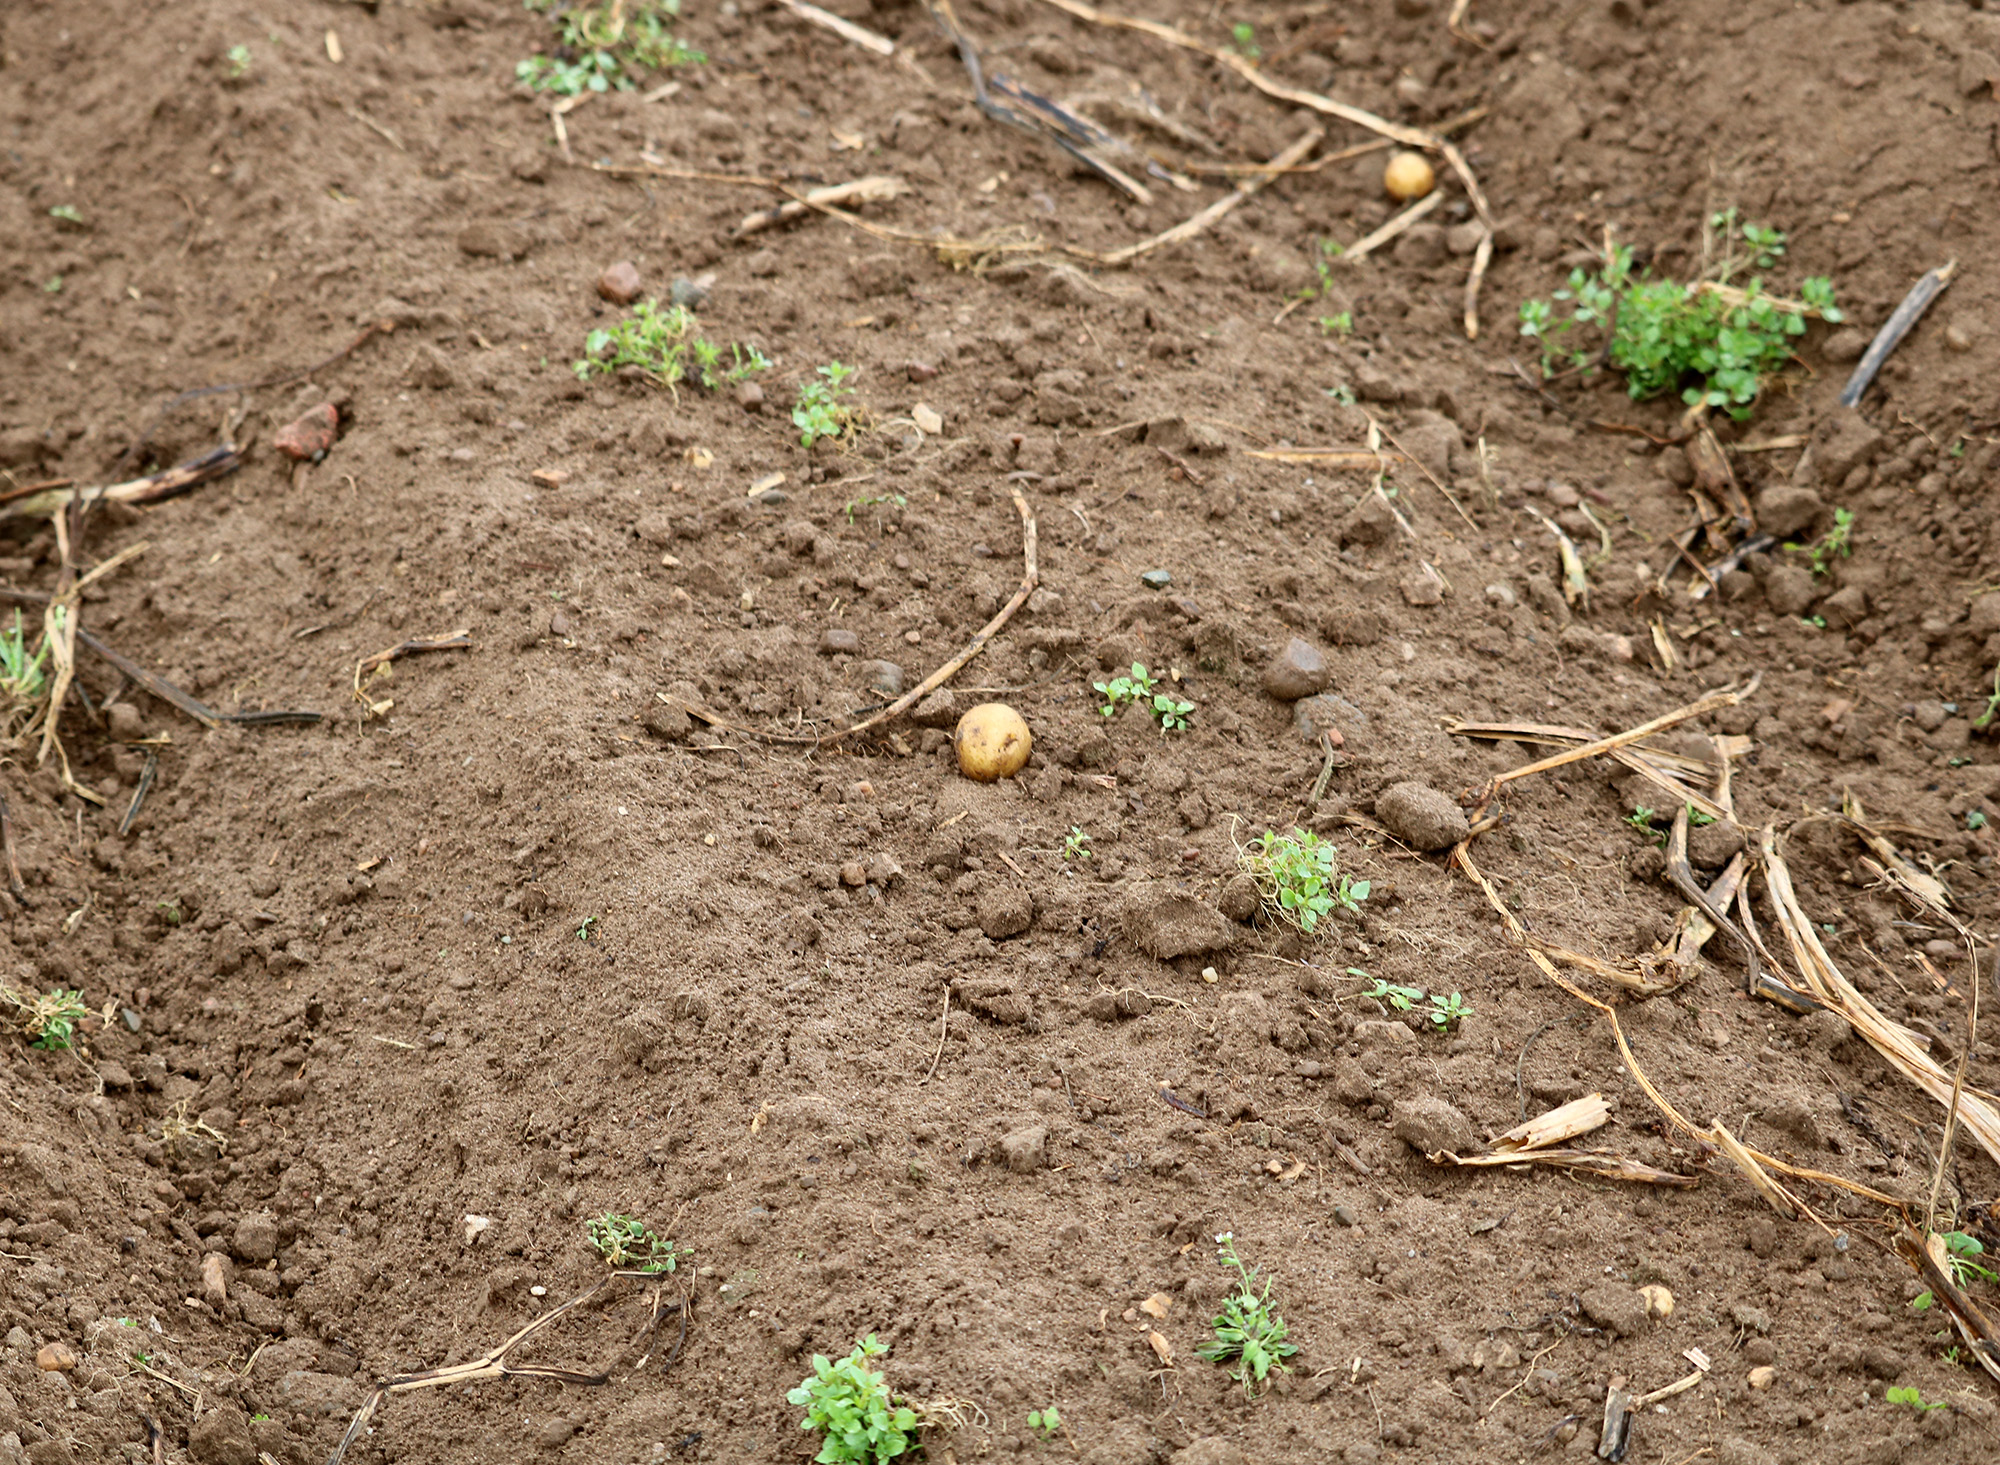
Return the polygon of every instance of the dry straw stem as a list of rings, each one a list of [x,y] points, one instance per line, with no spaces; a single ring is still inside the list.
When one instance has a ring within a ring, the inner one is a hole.
[[[894,55],[895,43],[882,35],[866,29],[805,0],[783,0],[784,4],[800,18],[830,31],[851,43],[885,57]]]
[[[685,1299],[667,1303],[656,1274],[622,1270],[612,1272],[578,1296],[535,1319],[490,1351],[468,1362],[382,1379],[370,1391],[326,1465],[339,1465],[350,1445],[360,1436],[388,1395],[491,1379],[513,1377],[544,1378],[579,1386],[602,1386],[612,1379],[610,1367],[594,1373],[545,1365],[506,1363],[507,1356],[535,1333],[593,1297],[614,1279],[629,1278],[655,1283],[651,1317],[634,1343],[648,1341],[665,1315],[678,1312],[682,1320],[681,1338],[665,1361],[670,1367],[684,1341],[689,1313]],[[650,1343],[632,1369],[634,1373],[646,1363],[652,1352]]]
[[[1605,1150],[1567,1148],[1563,1143],[1604,1125],[1609,1119],[1609,1106],[1601,1094],[1592,1094],[1527,1121],[1494,1140],[1491,1152],[1465,1157],[1443,1151],[1429,1156],[1432,1162],[1468,1168],[1510,1166],[1533,1162],[1588,1172],[1607,1179],[1689,1188],[1697,1183],[1694,1177],[1662,1171]]]
[[[1344,262],[1353,262],[1366,257],[1376,249],[1398,237],[1412,225],[1435,210],[1443,202],[1444,194],[1434,191],[1410,204],[1379,227],[1342,252],[1339,258]]]
[[[394,708],[393,699],[371,700],[363,689],[364,678],[375,669],[406,655],[471,648],[469,631],[461,629],[436,638],[407,640],[357,661],[353,679],[353,699],[365,709],[364,719],[380,718]]]
[[[1709,1134],[1723,1154],[1735,1164],[1744,1177],[1773,1210],[1782,1218],[1789,1221],[1797,1219],[1801,1214],[1810,1216],[1825,1229],[1824,1224],[1805,1204],[1771,1178],[1751,1152],[1737,1140],[1718,1119],[1712,1124]]]
[[[1464,326],[1468,339],[1478,338],[1477,296],[1492,252],[1493,215],[1481,188],[1460,150],[1440,134],[1395,123],[1358,107],[1274,81],[1250,61],[1234,52],[1212,47],[1174,27],[1150,21],[1111,14],[1077,0],[1043,0],[1050,5],[1086,22],[1106,27],[1131,29],[1202,55],[1231,70],[1267,96],[1350,122],[1408,146],[1439,153],[1458,177],[1483,229],[1465,294]]]
[[[2000,1111],[1995,1111],[1995,1096],[1956,1083],[1929,1054],[1916,1034],[1885,1017],[1839,970],[1821,944],[1815,926],[1802,909],[1773,830],[1766,827],[1759,839],[1766,886],[1806,989],[1845,1020],[1894,1067],[1958,1118],[1994,1160],[2000,1161]]]
[[[1370,441],[1379,443],[1379,439],[1386,439],[1397,451],[1395,455],[1378,454],[1378,472],[1382,471],[1391,455],[1413,463],[1446,500],[1467,526],[1477,532],[1479,528],[1447,486],[1419,459],[1410,454],[1393,434],[1371,415],[1368,419],[1370,423]]]
[[[1580,757],[1606,751],[1632,771],[1639,773],[1678,802],[1689,804],[1714,819],[1732,818],[1730,811],[1715,799],[1685,781],[1688,776],[1713,775],[1715,765],[1661,749],[1630,746],[1632,735],[1622,734],[1608,740],[1574,727],[1528,722],[1471,722],[1451,719],[1444,729],[1454,735],[1491,740],[1530,742],[1561,746]],[[1503,775],[1500,782],[1573,760],[1550,758]],[[1666,715],[1677,722],[1688,709]],[[1751,689],[1746,689],[1740,696],[1747,697]]]
[[[1167,245],[1192,238],[1204,232],[1287,170],[1304,159],[1324,137],[1324,130],[1315,126],[1273,158],[1264,170],[1239,182],[1235,190],[1179,224],[1145,240],[1103,253],[1067,246],[1069,254],[1109,266],[1122,265]]]
[[[731,236],[739,239],[799,218],[816,209],[847,204],[892,200],[909,192],[909,185],[892,175],[870,175],[859,179],[812,189],[784,203],[745,216]]]
[[[1033,592],[1038,583],[1037,521],[1024,495],[1016,487],[1011,494],[1023,525],[1023,575],[1016,592],[976,634],[963,650],[890,705],[856,725],[811,736],[769,733],[727,720],[695,704],[674,698],[674,704],[702,722],[777,745],[817,747],[871,730],[897,718],[950,679],[991,642]]]
[[[233,444],[224,444],[196,458],[140,478],[105,487],[64,487],[40,488],[36,485],[14,497],[0,496],[0,519],[55,516],[73,503],[93,504],[102,501],[144,504],[171,497],[232,471],[241,464],[241,451]]]
[[[1895,1251],[1921,1276],[1934,1299],[1947,1311],[1972,1354],[1993,1378],[2000,1379],[2000,1320],[1989,1315],[1958,1286],[1949,1266],[1943,1238],[1933,1233],[1925,1235],[1905,1226],[1894,1238]]]

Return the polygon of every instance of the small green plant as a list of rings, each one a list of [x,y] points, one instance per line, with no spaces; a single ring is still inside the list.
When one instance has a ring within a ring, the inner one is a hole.
[[[836,360],[815,369],[820,380],[809,380],[801,385],[791,414],[794,425],[800,429],[802,446],[809,448],[822,438],[836,440],[853,428],[859,420],[857,411],[851,402],[852,388],[846,384],[857,370]]]
[[[27,648],[22,613],[17,608],[12,627],[0,628],[0,696],[13,708],[31,705],[39,701],[47,686],[43,667],[48,651],[46,640],[31,655]]]
[[[1809,554],[1811,572],[1816,577],[1823,577],[1828,573],[1834,560],[1849,557],[1851,553],[1851,532],[1856,517],[1852,511],[1837,507],[1834,512],[1834,524],[1821,538],[1809,544],[1787,542],[1782,546],[1788,552]]]
[[[1924,1400],[1918,1387],[1896,1386],[1886,1389],[1884,1396],[1886,1403],[1908,1406],[1914,1413],[1921,1414],[1929,1411],[1948,1408],[1948,1404],[1942,1401],[1930,1402]]]
[[[1166,693],[1156,693],[1151,700],[1148,711],[1160,723],[1162,732],[1185,732],[1190,727],[1189,717],[1195,709],[1195,704],[1190,701],[1181,701]]]
[[[1635,806],[1633,813],[1622,821],[1654,842],[1663,846],[1667,843],[1668,835],[1654,827],[1655,823],[1661,816],[1658,811],[1646,806]]]
[[[724,367],[722,347],[699,336],[697,317],[683,306],[673,304],[662,310],[656,300],[649,299],[634,306],[628,316],[611,327],[592,330],[585,337],[586,356],[572,363],[572,369],[581,381],[632,365],[656,383],[670,388],[690,378],[710,392],[772,366],[757,348],[731,344],[731,365]]]
[[[1424,1000],[1427,993],[1421,988],[1391,984],[1385,979],[1374,976],[1372,987],[1361,995],[1383,1002],[1397,1011],[1409,1011],[1416,1002]],[[1349,969],[1353,973],[1368,976],[1357,969]]]
[[[80,990],[57,988],[39,996],[28,997],[0,985],[0,1001],[14,1009],[13,1026],[36,1047],[45,1050],[59,1050],[73,1047],[79,1023],[91,1013],[84,1003]]]
[[[861,508],[876,505],[892,505],[899,508],[907,505],[907,498],[902,494],[891,491],[873,495],[862,495],[848,501],[844,510],[847,521],[850,525],[854,523],[856,511]]]
[[[178,901],[163,901],[155,903],[155,909],[168,926],[177,928],[184,923],[185,914]]]
[[[1323,335],[1344,337],[1350,335],[1353,329],[1352,312],[1343,311],[1334,315],[1319,317],[1318,323]]]
[[[227,77],[232,80],[239,80],[247,76],[252,68],[252,55],[248,45],[239,44],[230,47],[226,53],[228,68]]]
[[[1197,1349],[1197,1355],[1214,1363],[1236,1362],[1229,1376],[1242,1384],[1247,1395],[1255,1395],[1257,1385],[1264,1382],[1272,1368],[1290,1372],[1282,1360],[1297,1353],[1297,1346],[1287,1341],[1288,1327],[1270,1298],[1272,1283],[1267,1277],[1260,1293],[1256,1287],[1257,1269],[1246,1266],[1234,1249],[1232,1232],[1217,1235],[1219,1260],[1237,1271],[1239,1281],[1236,1290],[1224,1300],[1221,1313],[1214,1319],[1214,1338]]]
[[[595,915],[589,915],[582,918],[576,930],[576,939],[581,942],[587,942],[591,939],[593,928],[601,918]]]
[[[1426,1014],[1439,1032],[1446,1032],[1465,1017],[1474,1015],[1474,1010],[1459,992],[1454,991],[1447,997],[1432,993]]]
[[[1962,1287],[1976,1280],[1991,1284],[2000,1284],[2000,1273],[1980,1260],[1985,1254],[1984,1244],[1977,1238],[1961,1230],[1941,1233],[1948,1254],[1947,1263],[1954,1282]],[[1935,1296],[1927,1289],[1912,1300],[1913,1310],[1924,1311],[1935,1304]]]
[[[787,1394],[787,1401],[808,1410],[800,1427],[823,1435],[823,1447],[815,1458],[819,1465],[881,1465],[910,1451],[919,1421],[915,1412],[892,1396],[883,1374],[867,1367],[870,1359],[889,1351],[872,1333],[858,1343],[848,1358],[835,1362],[823,1355],[813,1356],[813,1373]]]
[[[51,295],[60,294],[64,286],[64,278],[60,273],[52,276],[41,287],[44,292]]]
[[[1324,394],[1339,405],[1346,406],[1353,406],[1357,404],[1357,397],[1352,387],[1345,383],[1339,383],[1334,386],[1323,390]]]
[[[1973,720],[1972,727],[1976,730],[1984,731],[1991,726],[2000,714],[2000,665],[1996,665],[1992,680],[1992,690],[1987,699],[1986,705],[1980,716]],[[1956,760],[1952,760],[1950,767],[1963,766]]]
[[[1965,815],[1966,826],[1969,831],[1975,831],[1985,828],[1989,822],[1986,815],[1982,810],[1971,810]]]
[[[1797,302],[1773,299],[1753,272],[1741,287],[1729,283],[1738,273],[1767,269],[1784,254],[1784,236],[1776,230],[1739,223],[1732,208],[1708,220],[1710,242],[1719,241],[1719,256],[1701,279],[1686,283],[1634,274],[1633,254],[1628,246],[1614,246],[1596,273],[1573,268],[1566,285],[1547,299],[1529,299],[1520,306],[1520,333],[1542,344],[1544,376],[1552,375],[1559,357],[1574,371],[1590,373],[1600,358],[1625,374],[1628,392],[1636,400],[1678,391],[1689,407],[1718,407],[1746,419],[1766,379],[1791,358],[1793,342],[1805,333],[1808,314],[1833,323],[1842,319],[1829,278],[1804,278]]]
[[[1089,846],[1091,836],[1079,826],[1072,826],[1064,841],[1061,853],[1062,860],[1088,861],[1094,858]]]
[[[677,39],[670,24],[680,14],[679,0],[641,0],[632,7],[614,0],[571,8],[566,0],[525,0],[528,9],[548,14],[558,36],[553,56],[538,54],[517,64],[514,76],[531,90],[573,96],[589,91],[629,90],[636,84],[635,73],[705,63],[705,54]]]
[[[1052,1404],[1043,1409],[1030,1412],[1027,1417],[1028,1428],[1035,1437],[1045,1443],[1052,1441],[1061,1432],[1063,1421],[1058,1409]]]
[[[1690,804],[1687,807],[1688,820],[1691,827],[1700,827],[1716,823],[1716,817]]]
[[[1239,852],[1239,866],[1255,880],[1266,910],[1311,935],[1321,920],[1338,906],[1357,913],[1372,889],[1368,881],[1354,881],[1339,872],[1335,846],[1309,831],[1296,830],[1284,836],[1268,830]]]
[[[585,1232],[588,1242],[612,1269],[665,1275],[675,1272],[683,1259],[692,1254],[691,1250],[677,1247],[672,1241],[663,1240],[642,1220],[616,1213],[608,1213],[586,1222]]]
[[[1263,54],[1255,39],[1255,30],[1253,25],[1247,22],[1238,22],[1233,25],[1231,32],[1232,38],[1230,49],[1247,60],[1259,60]]]
[[[265,1422],[270,1422],[272,1417],[267,1413],[260,1412],[253,1414],[250,1418],[252,1423]]]
[[[1093,688],[1105,699],[1098,709],[1104,718],[1113,717],[1134,701],[1155,697],[1156,680],[1142,663],[1134,662],[1129,676],[1120,676],[1108,682],[1093,682]]]
[[[53,207],[49,210],[49,216],[59,221],[81,226],[83,222],[81,214],[75,206],[66,204]]]

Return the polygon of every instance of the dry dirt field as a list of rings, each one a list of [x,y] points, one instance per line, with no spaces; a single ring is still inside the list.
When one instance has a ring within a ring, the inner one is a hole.
[[[518,0],[8,0],[0,23],[0,572],[35,644],[53,593],[101,644],[213,710],[207,726],[80,640],[56,757],[22,737],[0,769],[18,884],[0,903],[0,986],[24,1003],[71,990],[93,1011],[63,1048],[0,1011],[0,1465],[317,1465],[379,1378],[474,1359],[606,1275],[586,1222],[629,1214],[689,1251],[662,1286],[617,1278],[511,1356],[610,1380],[496,1379],[388,1397],[348,1462],[806,1461],[818,1447],[785,1392],[872,1332],[890,1388],[927,1411],[926,1458],[1152,1465],[1595,1458],[1608,1399],[1707,1376],[1634,1414],[1625,1458],[1645,1465],[1979,1461],[2000,1456],[1996,1385],[1894,1242],[1931,1207],[1947,1105],[1905,1069],[1964,1076],[1963,1115],[1930,1221],[2000,1248],[1996,1044],[1967,1025],[1999,925],[2000,746],[1980,727],[2000,657],[1996,275],[2000,14],[1960,0],[1472,0],[1149,5],[1201,50],[1035,0],[960,0],[982,66],[1127,138],[1129,191],[979,107],[958,50],[921,3],[841,0],[841,13],[896,44],[884,57],[764,0],[689,0],[670,28],[704,56],[553,112],[515,73],[558,33]],[[1830,275],[1847,323],[1810,322],[1746,419],[1686,439],[1676,400],[1632,401],[1615,370],[1544,377],[1517,312],[1620,243],[1663,277],[1695,277],[1718,212],[1787,233],[1772,289]],[[1762,836],[1790,870],[1796,919],[1906,1055],[1900,1066],[1842,1017],[1753,999],[1735,936],[1669,959],[1691,907],[1662,856],[1678,794],[1606,755],[1481,789],[1557,747],[1464,736],[1457,722],[1558,724],[1593,739],[1746,687],[1627,755],[1712,798],[1723,756],[1733,814],[1688,837],[1703,885],[1743,846],[1761,969],[1801,985]],[[625,314],[598,286],[621,261],[643,300],[690,302],[730,381],[571,369]],[[1434,211],[1363,259],[1338,254],[1392,218],[1376,132],[1298,102],[1301,93],[1455,138],[1493,225],[1441,158]],[[1294,827],[1326,840],[1367,895],[1302,937],[1239,880],[1239,848]],[[1229,1288],[1219,1233],[1266,1277],[1299,1352],[1253,1396],[1197,1353]],[[242,466],[176,496],[55,522],[20,489],[119,483],[234,436]],[[1525,1118],[1601,1093],[1594,1167],[1453,1168]],[[1028,718],[1035,752],[1018,777],[975,785],[955,765],[955,714],[996,697]],[[1036,591],[940,693],[877,729],[828,737],[943,666],[1022,585],[1020,501],[1036,528]],[[1853,409],[1836,400],[1856,357],[1921,275],[1956,258],[1957,274]],[[739,230],[792,193],[874,174],[899,196]],[[837,361],[852,430],[805,446],[792,404]],[[1782,1218],[1717,1146],[1715,1124],[1796,1174]],[[1180,729],[1092,689],[1139,662],[1186,713]],[[338,441],[294,465],[280,430],[330,402]],[[1232,196],[1208,228],[1119,264],[1101,259]],[[1776,535],[1694,596],[1695,572],[1754,529]],[[1949,911],[1912,902],[1896,870],[1943,881]],[[387,647],[459,634],[465,644],[360,668]],[[1557,532],[1574,542],[1588,597],[1567,595]],[[1313,133],[1296,172],[1244,174]],[[1483,239],[1478,338],[1462,321]]]

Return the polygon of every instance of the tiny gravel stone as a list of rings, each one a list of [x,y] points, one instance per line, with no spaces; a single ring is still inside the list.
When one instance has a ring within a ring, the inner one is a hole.
[[[1000,1145],[1009,1169],[1017,1173],[1033,1173],[1046,1167],[1049,1132],[1045,1126],[1033,1125],[1011,1132],[1002,1138]]]
[[[911,361],[905,368],[908,380],[914,383],[922,383],[935,379],[939,373],[939,368],[934,364],[918,361]]]
[[[1378,795],[1375,802],[1376,816],[1395,836],[1416,849],[1430,851],[1454,845],[1468,836],[1469,825],[1464,813],[1449,796],[1422,783],[1407,781],[1392,786]]]
[[[643,286],[636,265],[629,261],[621,260],[606,267],[596,281],[596,292],[606,300],[622,306],[629,304],[638,297]]]
[[[338,429],[339,413],[334,403],[321,403],[278,431],[273,440],[275,446],[293,461],[316,460],[333,446]]]
[[[1647,1299],[1631,1286],[1612,1282],[1604,1282],[1583,1290],[1577,1298],[1585,1314],[1600,1325],[1609,1328],[1621,1337],[1637,1336],[1645,1331],[1649,1312]]]
[[[67,1372],[75,1369],[78,1361],[74,1352],[65,1342],[55,1341],[44,1345],[37,1351],[35,1361],[38,1369],[45,1372]]]
[[[275,1220],[268,1215],[251,1214],[243,1217],[235,1228],[232,1250],[238,1259],[250,1264],[261,1265],[273,1259],[278,1251],[279,1233]]]
[[[861,648],[859,635],[851,630],[833,628],[824,632],[821,639],[820,648],[824,654],[857,654]]]
[[[537,1434],[537,1448],[543,1451],[550,1452],[561,1450],[570,1440],[576,1432],[575,1422],[562,1418],[556,1418],[546,1422]]]
[[[1334,1206],[1333,1217],[1337,1225],[1346,1228],[1350,1228],[1358,1225],[1358,1215],[1351,1206],[1344,1204]]]
[[[549,625],[549,634],[554,637],[565,638],[569,635],[572,629],[572,625],[567,615],[561,611],[557,611],[551,614]]]
[[[1443,598],[1443,583],[1435,572],[1421,568],[1405,576],[1399,584],[1400,591],[1406,603],[1415,608],[1428,608],[1438,606]]]
[[[905,673],[897,663],[885,660],[870,660],[860,664],[859,670],[870,688],[884,696],[892,699],[901,695],[904,688]]]
[[[754,382],[745,381],[737,385],[734,395],[737,402],[746,412],[755,413],[761,412],[767,398],[762,386]]]
[[[1322,691],[1329,684],[1331,673],[1320,650],[1300,638],[1292,637],[1265,669],[1262,680],[1263,690],[1282,701],[1296,701]]]
[[[1150,589],[1163,590],[1172,584],[1172,576],[1170,572],[1160,569],[1145,571],[1140,577],[1143,584]]]
[[[1477,1146],[1476,1134],[1471,1123],[1463,1113],[1449,1103],[1432,1095],[1420,1095],[1395,1102],[1393,1113],[1392,1132],[1413,1149],[1426,1156],[1442,1151],[1466,1154]],[[1641,1317],[1645,1309],[1641,1301]]]
[[[714,286],[717,277],[712,271],[692,278],[678,276],[671,282],[669,293],[670,303],[694,310],[705,304]],[[771,259],[775,268],[775,255]]]
[[[842,864],[839,870],[839,877],[842,884],[851,888],[859,888],[867,883],[866,867],[859,861],[850,861]]]

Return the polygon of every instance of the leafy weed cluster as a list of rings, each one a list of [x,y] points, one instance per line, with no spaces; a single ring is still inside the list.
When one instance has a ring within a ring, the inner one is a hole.
[[[1111,718],[1135,702],[1145,707],[1164,732],[1188,731],[1195,704],[1159,690],[1158,681],[1142,663],[1134,662],[1129,676],[1116,677],[1108,682],[1093,683],[1093,688],[1104,699],[1098,709],[1104,718]]]
[[[633,1217],[616,1213],[607,1213],[585,1223],[586,1239],[608,1265],[615,1270],[664,1275],[676,1272],[681,1261],[692,1254],[690,1249],[677,1247],[673,1241],[660,1238],[646,1222]]]
[[[1246,1265],[1235,1252],[1232,1232],[1217,1235],[1218,1257],[1224,1265],[1235,1268],[1239,1280],[1235,1291],[1226,1298],[1214,1322],[1214,1338],[1196,1350],[1198,1356],[1215,1363],[1236,1363],[1229,1376],[1243,1385],[1246,1395],[1255,1395],[1257,1385],[1265,1382],[1272,1368],[1290,1372],[1282,1360],[1297,1353],[1298,1347],[1288,1341],[1288,1326],[1271,1300],[1272,1282],[1267,1278],[1260,1293],[1256,1286],[1257,1269]]]
[[[1268,830],[1239,851],[1238,864],[1256,883],[1265,909],[1310,936],[1323,918],[1337,907],[1357,913],[1371,891],[1370,881],[1356,881],[1339,871],[1335,846],[1309,831],[1296,830],[1283,836]]]
[[[787,1401],[808,1411],[800,1427],[822,1433],[823,1447],[815,1458],[819,1465],[881,1465],[911,1450],[919,1423],[917,1413],[891,1395],[883,1374],[869,1368],[868,1360],[887,1351],[887,1346],[871,1333],[845,1358],[836,1362],[823,1355],[813,1356],[813,1374],[787,1393]]]
[[[1833,526],[1817,540],[1807,544],[1788,541],[1782,546],[1787,552],[1808,554],[1810,570],[1815,577],[1823,577],[1829,572],[1835,560],[1849,557],[1852,551],[1851,536],[1856,515],[1846,508],[1835,508]]]
[[[1942,1233],[1948,1256],[1948,1265],[1954,1282],[1962,1287],[1972,1281],[1979,1280],[1991,1285],[2000,1285],[2000,1274],[1982,1260],[1985,1254],[1984,1245],[1978,1238],[1962,1231]],[[1912,1309],[1923,1311],[1933,1306],[1936,1300],[1932,1292],[1926,1289],[1911,1302]]]
[[[809,448],[822,438],[836,440],[856,427],[860,419],[858,410],[852,403],[852,388],[847,384],[857,369],[835,360],[814,370],[818,380],[809,379],[801,385],[791,414],[794,425],[800,429],[802,446]]]
[[[516,64],[515,77],[532,90],[568,96],[633,88],[637,71],[656,71],[706,62],[706,54],[683,43],[671,31],[671,21],[679,16],[680,0],[641,0],[631,6],[615,3],[571,5],[568,0],[525,0],[526,9],[547,14],[558,36],[553,56],[538,54]]]
[[[1721,407],[1738,419],[1747,418],[1764,382],[1788,360],[1809,314],[1833,323],[1842,320],[1827,276],[1803,279],[1796,302],[1767,295],[1760,274],[1785,255],[1785,236],[1776,230],[1738,222],[1734,208],[1712,216],[1708,227],[1721,242],[1722,257],[1704,278],[1684,283],[1635,272],[1632,249],[1615,245],[1597,272],[1576,268],[1552,298],[1526,300],[1520,308],[1520,333],[1541,343],[1544,376],[1552,375],[1558,358],[1566,358],[1570,370],[1589,373],[1601,359],[1625,374],[1630,397],[1645,400],[1676,391],[1690,407]],[[1729,283],[1734,276],[1751,271],[1741,288]]]
[[[1423,988],[1392,984],[1380,977],[1373,977],[1357,968],[1349,968],[1351,974],[1368,978],[1373,984],[1362,996],[1383,1002],[1396,1011],[1410,1011],[1419,1003],[1425,1003],[1424,1013],[1439,1033],[1445,1032],[1465,1017],[1474,1015],[1474,1010],[1458,991],[1448,994],[1427,993]]]
[[[13,1026],[36,1047],[47,1050],[67,1049],[74,1045],[79,1024],[92,1013],[83,1001],[81,990],[57,988],[39,996],[29,997],[0,985],[0,1001],[13,1009]]]
[[[723,365],[723,348],[698,334],[698,321],[693,312],[677,304],[662,310],[654,299],[638,303],[626,318],[611,327],[592,330],[585,338],[586,356],[573,363],[573,370],[582,381],[632,365],[656,383],[670,387],[691,379],[709,392],[742,380],[773,365],[756,347],[732,343],[729,348],[730,364]]]

